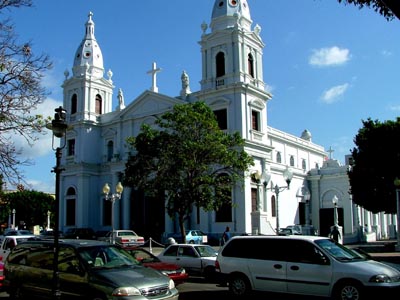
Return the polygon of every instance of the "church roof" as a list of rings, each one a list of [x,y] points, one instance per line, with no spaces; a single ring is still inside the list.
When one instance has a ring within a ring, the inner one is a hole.
[[[85,25],[86,27],[85,35],[77,50],[75,54],[73,68],[73,76],[79,77],[88,74],[97,77],[103,77],[104,73],[103,58],[101,50],[96,40],[94,33],[94,29],[95,25],[92,19],[93,13],[89,11],[88,20]]]

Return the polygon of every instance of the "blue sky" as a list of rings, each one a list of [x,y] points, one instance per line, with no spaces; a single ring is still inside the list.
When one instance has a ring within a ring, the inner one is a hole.
[[[332,146],[333,157],[344,163],[344,157],[354,147],[353,140],[364,120],[370,117],[375,120],[395,120],[400,110],[400,80],[398,75],[400,64],[400,21],[396,19],[390,22],[370,9],[359,9],[351,5],[340,4],[335,0],[248,0],[254,27],[257,23],[262,27],[261,36],[266,45],[264,49],[264,80],[273,96],[268,105],[268,125],[297,136],[306,128],[311,132],[313,142],[322,146],[327,150]],[[52,94],[37,111],[52,116],[55,108],[62,104],[62,84],[65,70],[71,71],[74,55],[83,37],[89,11],[93,12],[96,38],[102,50],[105,69],[113,71],[114,92],[113,107],[117,107],[117,92],[120,87],[123,91],[126,105],[151,86],[151,77],[146,74],[154,61],[163,71],[157,75],[158,92],[171,96],[178,96],[181,88],[180,77],[183,69],[189,74],[191,91],[199,91],[201,75],[201,56],[199,42],[201,35],[201,23],[210,23],[214,0],[175,0],[171,1],[151,0],[142,1],[134,0],[34,0],[34,7],[14,9],[7,14],[12,18],[21,41],[33,41],[33,53],[48,53],[54,63],[54,69],[47,74],[44,84]],[[32,148],[28,147],[16,138],[16,144],[24,147],[23,155],[35,161],[34,165],[23,169],[29,188],[45,192],[54,192],[54,175],[51,171],[55,163],[55,155],[51,148],[51,135],[49,134]]]

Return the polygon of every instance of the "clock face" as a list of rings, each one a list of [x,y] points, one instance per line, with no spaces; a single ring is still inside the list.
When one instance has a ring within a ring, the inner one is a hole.
[[[233,7],[237,6],[238,2],[237,0],[229,0],[231,6],[235,6]]]

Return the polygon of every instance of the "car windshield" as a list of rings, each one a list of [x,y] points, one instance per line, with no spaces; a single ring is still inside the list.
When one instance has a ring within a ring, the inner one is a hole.
[[[195,247],[196,251],[198,252],[201,257],[216,257],[217,255],[217,251],[216,253],[215,249],[210,246],[206,245],[202,246]]]
[[[365,259],[362,255],[353,250],[342,245],[330,239],[323,239],[321,240],[316,240],[315,243],[321,247],[323,249],[328,252],[335,258],[338,260],[345,261],[356,260]]]
[[[139,265],[140,263],[132,257],[129,253],[124,250],[119,248],[112,245],[98,246],[88,247],[82,248],[78,250],[80,255],[88,266],[94,268],[113,268],[125,266],[130,266]]]

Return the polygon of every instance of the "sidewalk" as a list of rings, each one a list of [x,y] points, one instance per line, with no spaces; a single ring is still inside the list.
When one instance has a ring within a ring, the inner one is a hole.
[[[367,253],[374,259],[380,261],[393,263],[400,264],[400,252],[395,250],[395,246],[397,242],[392,240],[384,240],[386,241],[367,242],[359,244],[354,244],[344,245],[350,248],[358,248]]]

